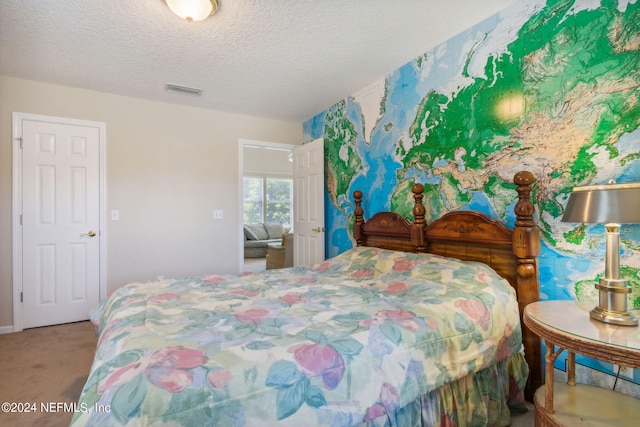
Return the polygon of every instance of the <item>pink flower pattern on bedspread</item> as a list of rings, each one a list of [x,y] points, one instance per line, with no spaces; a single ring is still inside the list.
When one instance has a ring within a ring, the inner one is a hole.
[[[331,390],[337,386],[343,377],[344,371],[344,363],[342,357],[339,352],[332,347],[327,345],[311,344],[300,344],[288,350],[294,353],[294,358],[300,369],[303,374],[310,378],[317,377],[322,377],[322,381],[325,388]]]
[[[189,371],[205,363],[209,360],[202,351],[175,346],[157,351],[147,358],[144,357],[134,362],[117,369],[108,374],[98,386],[98,391],[103,392],[109,388],[123,384],[129,381],[138,374],[145,373],[151,383],[158,387],[174,393],[179,392],[192,383],[192,377]]]
[[[487,266],[430,255],[405,253],[371,248],[356,248],[315,266],[270,271],[264,274],[201,277],[131,284],[119,289],[91,313],[99,335],[95,361],[79,402],[89,410],[76,412],[72,425],[174,425],[247,426],[260,425],[321,426],[386,425],[508,425],[509,405],[521,405],[528,370],[521,351],[521,327],[513,288]]]

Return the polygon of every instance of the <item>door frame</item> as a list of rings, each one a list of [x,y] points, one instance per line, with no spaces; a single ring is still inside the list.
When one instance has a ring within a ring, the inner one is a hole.
[[[244,139],[239,139],[239,150],[238,157],[239,161],[238,188],[239,201],[238,236],[238,242],[244,241],[243,218],[244,213],[243,192],[244,162],[244,146],[256,146],[270,148],[284,149],[293,151],[293,149],[300,146],[302,144],[288,144],[264,141]],[[239,245],[238,259],[239,261],[238,267],[240,272],[244,272],[244,246],[241,242]]]
[[[106,262],[107,235],[106,222],[106,123],[26,113],[12,112],[12,254],[13,310],[13,332],[23,331],[23,306],[20,295],[23,291],[23,245],[21,220],[23,201],[22,193],[23,161],[23,153],[21,148],[22,136],[22,122],[26,120],[46,122],[67,125],[97,127],[99,131],[99,217],[100,234],[99,255],[99,297],[102,301],[106,296],[106,285],[107,281]]]

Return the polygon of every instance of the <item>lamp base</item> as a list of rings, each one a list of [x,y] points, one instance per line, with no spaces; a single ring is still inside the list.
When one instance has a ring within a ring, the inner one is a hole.
[[[638,319],[627,311],[627,294],[632,292],[631,288],[627,285],[626,281],[618,278],[612,278],[606,277],[600,279],[598,284],[594,285],[599,292],[599,302],[598,306],[591,310],[590,315],[591,318],[605,323],[628,326],[634,326],[638,325]]]
[[[590,312],[590,316],[592,319],[600,321],[606,323],[627,326],[637,326],[639,323],[637,318],[633,315],[628,312],[624,312],[614,311],[603,309],[599,307],[594,307]]]

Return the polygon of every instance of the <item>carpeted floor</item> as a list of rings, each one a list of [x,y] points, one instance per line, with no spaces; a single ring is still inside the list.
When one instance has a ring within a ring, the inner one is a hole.
[[[77,402],[88,375],[93,359],[96,343],[96,337],[91,323],[87,321],[62,325],[30,329],[20,332],[0,335],[0,364],[3,368],[0,383],[0,402],[3,406],[0,416],[0,426],[68,426],[73,415],[71,405]],[[23,412],[6,412],[4,401],[14,405],[12,409]],[[29,413],[24,408],[25,404],[29,404]]]
[[[0,403],[7,402],[15,404],[15,408],[26,403],[36,405],[34,412],[20,413],[0,411],[0,426],[36,426],[40,427],[59,426],[68,426],[73,415],[71,411],[65,409],[65,403],[68,409],[77,402],[91,366],[96,344],[96,338],[91,323],[87,321],[62,325],[31,329],[16,333],[0,335],[0,363],[3,368],[0,380]],[[527,414],[514,415],[512,427],[533,427],[533,408]],[[43,406],[50,411],[45,413]]]
[[[262,272],[266,270],[266,258],[244,258],[244,272]]]

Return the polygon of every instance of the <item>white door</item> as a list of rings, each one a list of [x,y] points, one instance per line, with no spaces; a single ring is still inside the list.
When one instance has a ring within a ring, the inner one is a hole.
[[[324,201],[324,139],[318,139],[294,149],[294,266],[301,266],[313,264],[323,261],[325,254]]]
[[[22,327],[26,328],[86,320],[89,312],[99,301],[100,289],[100,203],[101,199],[100,180],[101,128],[97,126],[73,124],[43,120],[22,119],[16,128],[21,129],[22,163],[22,296]]]

